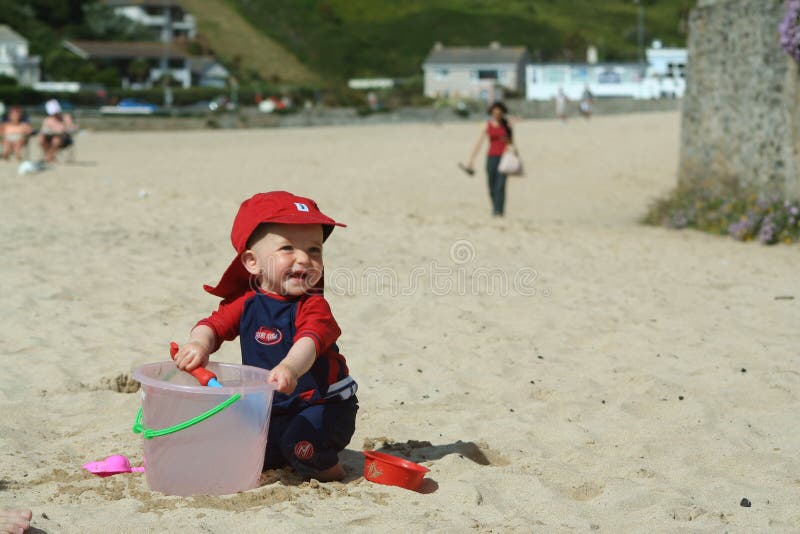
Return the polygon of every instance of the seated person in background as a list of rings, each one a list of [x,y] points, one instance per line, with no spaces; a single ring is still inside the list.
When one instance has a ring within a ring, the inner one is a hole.
[[[72,138],[70,134],[78,129],[70,115],[62,112],[60,105],[57,100],[52,99],[46,102],[45,107],[48,115],[43,122],[40,132],[40,144],[47,162],[54,162],[58,150],[65,148],[72,144]]]
[[[23,110],[18,106],[14,106],[9,109],[7,120],[2,123],[3,146],[2,159],[8,159],[13,152],[18,161],[22,161],[24,149],[32,132],[30,125],[24,119]]]

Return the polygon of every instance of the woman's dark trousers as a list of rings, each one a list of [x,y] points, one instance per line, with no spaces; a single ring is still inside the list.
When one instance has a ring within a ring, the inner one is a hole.
[[[489,192],[492,204],[493,215],[498,216],[502,216],[504,212],[505,199],[506,175],[499,172],[498,168],[501,156],[487,156],[486,168],[488,177],[488,184]]]

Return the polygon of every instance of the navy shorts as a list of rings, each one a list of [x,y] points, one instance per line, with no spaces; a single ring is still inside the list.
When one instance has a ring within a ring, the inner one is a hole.
[[[264,465],[264,469],[273,469],[289,465],[301,474],[311,476],[318,472],[331,468],[338,463],[338,455],[348,444],[355,430],[355,420],[359,404],[355,396],[346,400],[314,405],[289,414],[271,414]]]

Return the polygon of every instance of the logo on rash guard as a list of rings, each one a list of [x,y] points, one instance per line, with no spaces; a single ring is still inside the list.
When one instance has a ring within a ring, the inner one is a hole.
[[[255,340],[259,343],[265,345],[273,345],[279,343],[282,339],[282,334],[280,330],[275,328],[267,327],[260,327],[255,334]]]
[[[302,460],[308,460],[312,457],[314,453],[314,449],[313,444],[308,441],[301,441],[295,444],[294,451],[294,455],[298,458]]]

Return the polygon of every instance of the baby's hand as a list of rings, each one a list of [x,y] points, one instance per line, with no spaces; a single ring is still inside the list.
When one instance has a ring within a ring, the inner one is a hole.
[[[280,364],[271,371],[267,381],[275,386],[275,387],[280,393],[290,394],[294,391],[297,385],[297,377],[294,371],[287,366],[286,366]]]
[[[205,367],[209,360],[209,351],[202,345],[195,342],[188,342],[180,347],[174,358],[177,366],[180,370],[191,371],[198,367]]]

